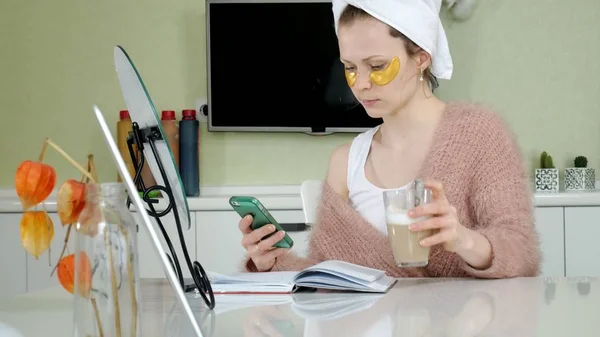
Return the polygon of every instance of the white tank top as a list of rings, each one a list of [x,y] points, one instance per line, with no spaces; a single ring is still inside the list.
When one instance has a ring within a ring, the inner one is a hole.
[[[353,207],[359,214],[373,225],[378,230],[385,235],[387,235],[387,228],[385,218],[385,213],[382,193],[386,190],[373,185],[366,177],[365,170],[365,166],[370,150],[373,137],[379,128],[379,125],[358,135],[354,138],[349,151],[347,177],[347,185],[349,193],[349,198]]]

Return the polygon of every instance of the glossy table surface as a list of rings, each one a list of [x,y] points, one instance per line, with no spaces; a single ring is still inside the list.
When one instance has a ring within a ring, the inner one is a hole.
[[[383,295],[348,293],[297,293],[293,295],[218,295],[216,308],[212,311],[207,310],[201,300],[190,293],[189,300],[205,336],[462,336],[600,336],[600,280],[593,278],[519,278],[500,280],[443,279],[400,279],[393,289]],[[51,288],[46,290],[0,299],[0,337],[70,336],[72,327],[72,296],[61,288]],[[177,302],[166,280],[142,280],[142,336],[194,336],[193,331]]]

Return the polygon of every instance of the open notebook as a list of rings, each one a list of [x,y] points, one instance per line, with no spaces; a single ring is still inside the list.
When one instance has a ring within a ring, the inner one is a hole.
[[[323,289],[343,291],[385,293],[396,283],[396,279],[386,275],[384,271],[340,261],[331,260],[322,262],[299,272],[265,272],[243,273],[227,276],[210,272],[208,274],[214,294],[236,294],[251,293],[278,294],[293,293],[300,289]]]

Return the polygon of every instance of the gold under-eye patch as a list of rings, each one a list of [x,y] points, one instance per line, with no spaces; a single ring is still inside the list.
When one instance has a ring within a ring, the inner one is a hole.
[[[379,86],[385,85],[391,82],[395,78],[399,71],[400,67],[400,63],[399,59],[396,55],[387,66],[387,67],[381,70],[371,72],[369,76],[370,80],[375,84]]]
[[[345,72],[346,81],[350,87],[354,86],[354,85],[356,81],[356,76],[357,76],[356,72],[351,72],[346,69]]]
[[[400,60],[396,55],[390,62],[387,67],[381,70],[373,71],[369,74],[370,81],[375,84],[379,86],[385,85],[389,83],[395,78],[398,73],[400,69]],[[346,69],[345,72],[346,81],[350,87],[354,86],[356,79],[357,73],[353,72]]]

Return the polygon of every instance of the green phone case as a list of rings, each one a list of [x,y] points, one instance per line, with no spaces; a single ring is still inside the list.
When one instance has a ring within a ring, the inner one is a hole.
[[[246,196],[233,196],[228,200],[233,209],[242,217],[243,217],[249,214],[254,218],[251,227],[254,230],[268,224],[273,224],[277,230],[263,238],[264,240],[282,229],[279,224],[257,198]],[[277,242],[273,247],[284,248],[292,248],[294,242],[286,233],[283,239]]]

